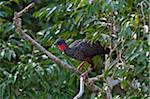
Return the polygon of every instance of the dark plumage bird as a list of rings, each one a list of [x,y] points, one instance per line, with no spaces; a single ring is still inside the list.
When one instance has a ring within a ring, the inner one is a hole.
[[[110,49],[108,48],[105,49],[104,47],[100,45],[100,42],[96,42],[92,44],[90,44],[90,42],[86,40],[77,40],[74,42],[69,46],[66,44],[64,40],[58,40],[57,43],[58,48],[62,51],[67,55],[75,59],[82,61],[87,61],[90,65],[91,63],[92,69],[94,65],[92,59],[94,56],[99,55],[100,55],[103,59],[106,53],[107,55],[110,51]],[[115,93],[121,94],[119,95],[124,96],[125,92],[124,90],[117,86],[117,88],[115,85],[114,90],[114,92],[116,88],[117,90],[117,92]],[[82,76],[84,77],[85,80],[88,75],[88,72],[92,71],[90,70],[88,70],[81,75]],[[116,54],[116,53],[117,52],[112,53],[114,54],[114,58]],[[83,64],[79,65],[82,66],[83,66]]]
[[[92,44],[91,45],[90,41],[84,40],[77,40],[74,42],[69,46],[66,44],[64,40],[58,40],[57,43],[58,48],[62,51],[67,55],[75,59],[82,61],[87,61],[90,65],[91,63],[92,68],[94,65],[92,59],[94,56],[99,55],[104,58],[105,54],[108,54],[109,53],[109,49],[107,48],[105,49],[102,45],[101,47],[100,42],[96,42]]]

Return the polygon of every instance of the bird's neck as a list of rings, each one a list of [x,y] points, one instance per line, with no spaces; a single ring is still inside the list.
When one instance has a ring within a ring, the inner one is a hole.
[[[66,47],[64,51],[65,54],[69,56],[72,56],[73,53],[73,49],[68,47]]]

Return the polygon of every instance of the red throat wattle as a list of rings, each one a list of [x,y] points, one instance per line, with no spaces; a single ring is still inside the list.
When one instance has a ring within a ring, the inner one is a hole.
[[[58,44],[58,48],[62,51],[66,50],[65,49],[65,45],[63,44],[59,45]]]

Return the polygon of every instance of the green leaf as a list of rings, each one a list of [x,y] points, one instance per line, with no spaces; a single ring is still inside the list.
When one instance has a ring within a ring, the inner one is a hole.
[[[56,6],[51,9],[49,8],[46,9],[48,13],[47,14],[46,16],[47,20],[51,20],[47,17],[49,17],[57,8]]]
[[[7,13],[3,11],[0,12],[0,17],[6,17],[7,15]]]
[[[77,24],[81,18],[83,14],[83,11],[80,11],[77,15],[75,19],[75,24]]]
[[[128,84],[127,79],[126,81],[125,79],[121,81],[121,88],[124,89],[128,88]]]
[[[18,4],[16,5],[19,5],[19,0],[11,0],[13,1]]]
[[[94,16],[86,20],[83,24],[83,26],[85,26],[91,23],[96,20]]]
[[[4,97],[6,89],[6,84],[2,83],[0,86],[0,97],[3,99],[5,96]]]
[[[138,54],[140,53],[136,53],[131,56],[130,57],[130,61],[131,61],[140,55]]]

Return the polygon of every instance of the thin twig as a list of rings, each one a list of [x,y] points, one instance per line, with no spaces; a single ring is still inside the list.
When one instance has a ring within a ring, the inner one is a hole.
[[[98,75],[94,77],[90,78],[89,77],[89,81],[93,82],[101,80],[103,78],[103,74],[99,75]]]
[[[84,80],[82,76],[80,78],[80,88],[79,93],[72,99],[78,99],[83,95],[84,91]]]
[[[144,13],[143,6],[144,1],[143,0],[140,4],[142,16],[143,21],[144,25],[146,24],[145,17]]]
[[[109,85],[110,86],[108,82],[110,82],[108,78],[110,77],[107,77],[106,80],[107,86],[108,84],[106,91],[106,95],[107,99],[112,99],[111,87],[110,89]],[[105,55],[106,60],[105,65],[105,70],[107,70],[110,65],[110,58],[108,58],[108,55]]]
[[[111,91],[114,86],[120,83],[120,81],[118,80],[114,80],[110,77],[107,77],[106,80],[107,86],[108,84],[106,91],[106,95],[107,99],[112,99],[112,92]],[[114,61],[110,62],[110,58],[107,57],[109,56],[106,56],[105,69],[108,69],[111,64],[112,66],[118,63],[119,61],[119,60],[117,57]]]
[[[108,85],[107,87],[106,91],[106,95],[107,99],[112,99],[111,87],[110,89]]]

